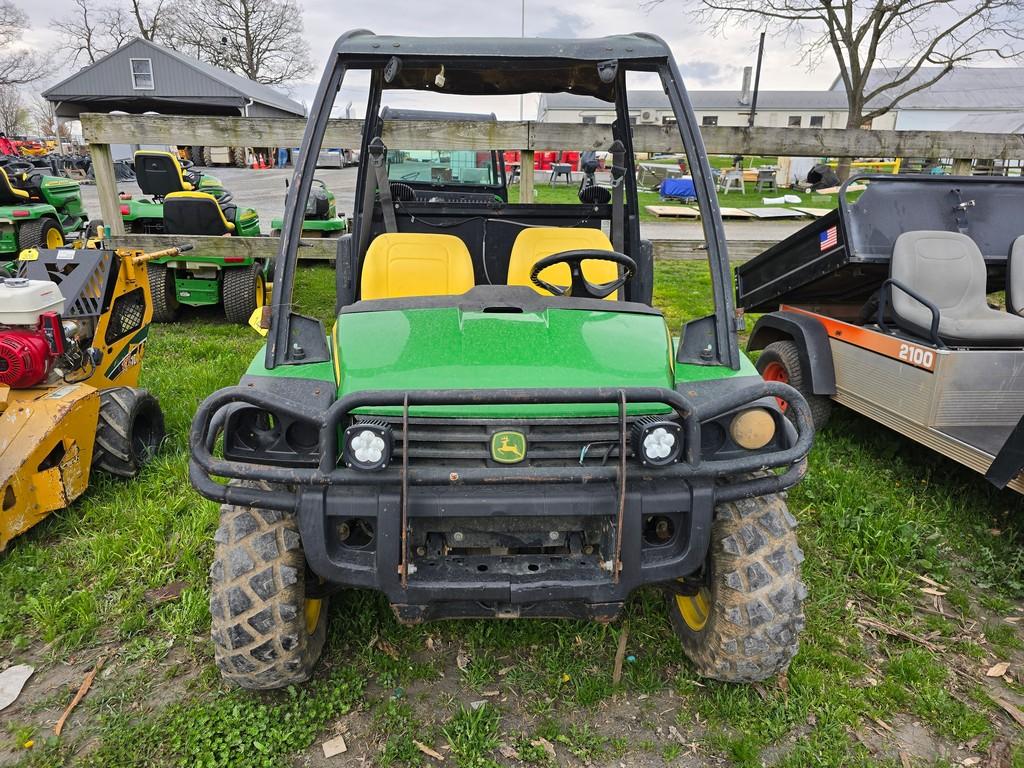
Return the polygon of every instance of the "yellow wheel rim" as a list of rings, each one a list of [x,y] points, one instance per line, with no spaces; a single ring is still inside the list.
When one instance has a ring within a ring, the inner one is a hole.
[[[255,295],[256,307],[257,309],[262,308],[265,304],[266,285],[264,277],[262,275],[258,275],[255,285]]]
[[[64,244],[64,239],[62,234],[59,229],[51,228],[46,232],[46,247],[50,249],[61,248]]]
[[[319,599],[306,599],[304,605],[305,618],[307,633],[311,635],[314,634],[319,623],[323,600]]]
[[[710,612],[710,593],[706,587],[702,587],[697,595],[691,596],[676,595],[676,604],[680,614],[688,628],[695,632],[702,631],[707,623]]]

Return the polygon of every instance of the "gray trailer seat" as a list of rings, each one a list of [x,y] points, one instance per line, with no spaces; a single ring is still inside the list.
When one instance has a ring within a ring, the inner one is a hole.
[[[1013,242],[1006,266],[1005,291],[1007,310],[1017,315],[1024,315],[1024,236],[1020,236]]]
[[[895,242],[889,275],[893,281],[908,288],[936,306],[939,312],[938,335],[945,343],[963,346],[1024,346],[1024,318],[990,308],[986,300],[986,268],[982,254],[974,241],[964,234],[945,231],[912,231],[900,235]],[[928,307],[893,284],[890,291],[894,321],[901,327],[929,339],[933,315]]]

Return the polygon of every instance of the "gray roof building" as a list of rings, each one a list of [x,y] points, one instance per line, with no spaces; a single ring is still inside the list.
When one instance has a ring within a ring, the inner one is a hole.
[[[785,91],[762,91],[758,94],[758,108],[764,110],[782,110],[845,109],[847,105],[845,94],[841,92],[793,90]],[[688,94],[694,109],[699,111],[716,110],[742,110],[750,108],[749,98],[743,99],[743,93],[738,90],[690,90]],[[580,110],[609,108],[610,104],[593,97],[563,93],[541,94],[539,106],[541,114],[547,109],[569,109]],[[651,90],[630,91],[628,99],[630,109],[671,109],[664,91]]]
[[[305,117],[305,107],[274,89],[141,38],[137,38],[43,92],[43,97],[56,105],[58,117],[74,119],[83,112],[101,112],[122,111],[132,113],[157,112],[165,114],[200,115],[245,115],[263,117]]]
[[[918,110],[975,112],[1024,110],[1024,67],[965,67],[954,69],[937,82],[926,89],[910,94],[898,103],[896,111]],[[845,111],[847,107],[845,88],[841,78],[837,78],[828,90],[761,90],[758,97],[758,110],[829,111]],[[697,112],[749,110],[749,99],[739,90],[689,90],[689,97]],[[542,95],[538,104],[541,120],[547,110],[607,110],[610,104],[591,97],[560,93]],[[655,90],[637,90],[629,93],[630,110],[669,110],[670,106],[663,92]],[[868,85],[869,90],[882,83],[899,77],[899,71],[879,68],[872,73]],[[925,67],[916,73],[903,88],[907,90],[935,76],[937,68]],[[888,94],[878,101],[891,101]]]
[[[901,110],[1010,110],[1024,108],[1024,67],[964,67],[953,69],[934,84],[901,100],[897,106]],[[867,87],[868,91],[885,82],[890,82],[900,77],[900,70],[877,68],[870,75]],[[922,67],[901,89],[905,91],[935,76],[941,68],[935,67]],[[842,79],[837,77],[830,90],[841,94],[846,91]],[[900,91],[890,91],[883,98],[891,102],[891,94]]]

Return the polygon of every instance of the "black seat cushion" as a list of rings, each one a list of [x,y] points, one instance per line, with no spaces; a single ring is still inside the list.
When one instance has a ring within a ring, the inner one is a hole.
[[[0,168],[0,205],[21,205],[29,202],[29,194],[25,191],[17,188],[13,186],[5,169]]]
[[[185,185],[180,165],[174,156],[167,152],[145,151],[140,151],[135,153],[135,169],[138,185],[144,194],[160,198],[175,192],[180,192],[189,189]]]
[[[178,193],[167,196],[163,204],[163,220],[165,233],[172,234],[205,235],[220,236],[232,234],[234,230],[224,212],[212,196],[204,193]]]

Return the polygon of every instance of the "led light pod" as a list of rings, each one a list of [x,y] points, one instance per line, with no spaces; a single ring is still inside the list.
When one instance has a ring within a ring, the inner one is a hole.
[[[633,455],[643,464],[649,466],[665,466],[676,462],[682,453],[683,438],[679,423],[656,417],[649,417],[635,421],[632,430]]]
[[[347,467],[363,470],[379,470],[387,467],[391,459],[393,440],[392,431],[389,425],[379,422],[360,422],[345,429],[343,459]]]

